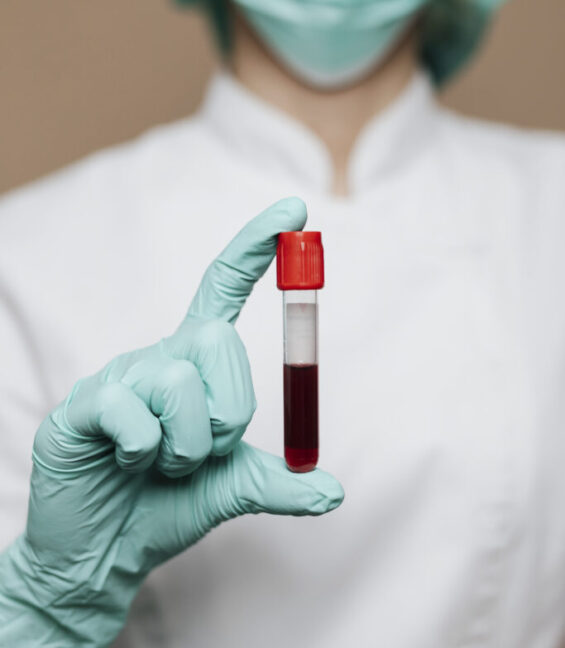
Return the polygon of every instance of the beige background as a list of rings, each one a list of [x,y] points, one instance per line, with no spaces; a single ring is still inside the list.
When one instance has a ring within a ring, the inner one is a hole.
[[[198,105],[207,78],[215,63],[214,48],[204,22],[196,13],[176,9],[169,0],[0,0],[0,192],[19,185],[70,162],[92,150],[129,138],[155,123],[172,120],[191,112]],[[470,114],[535,127],[565,129],[565,0],[511,0],[501,13],[483,49],[471,67],[445,92],[444,99],[449,105]]]

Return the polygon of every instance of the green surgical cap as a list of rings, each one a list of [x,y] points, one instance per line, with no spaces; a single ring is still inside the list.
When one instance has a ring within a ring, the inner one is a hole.
[[[457,73],[477,49],[487,29],[494,13],[506,0],[429,0],[429,6],[423,20],[420,50],[421,59],[438,85],[443,84]],[[229,52],[230,40],[230,19],[227,7],[228,0],[175,0],[179,5],[193,5],[201,8],[210,16],[222,51]]]

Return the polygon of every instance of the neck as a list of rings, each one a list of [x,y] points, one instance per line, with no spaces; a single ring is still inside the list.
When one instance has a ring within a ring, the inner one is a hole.
[[[332,192],[336,195],[348,195],[347,172],[350,154],[357,137],[366,123],[392,103],[402,92],[409,83],[416,69],[415,34],[410,32],[385,61],[367,76],[353,85],[338,90],[321,90],[305,85],[288,73],[267,51],[240,16],[235,19],[235,35],[232,62],[233,71],[238,80],[252,92],[305,125],[315,133],[327,147],[332,160],[334,170]]]

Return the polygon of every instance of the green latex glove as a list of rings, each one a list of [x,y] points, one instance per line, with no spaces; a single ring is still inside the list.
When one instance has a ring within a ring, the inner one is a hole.
[[[255,400],[246,352],[232,325],[257,279],[264,274],[275,253],[278,232],[302,229],[306,219],[305,205],[293,198],[278,202],[249,223],[208,268],[186,317],[176,332],[153,346],[121,355],[96,374],[78,382],[67,399],[52,412],[38,429],[34,445],[30,500],[26,533],[0,557],[0,646],[106,646],[119,633],[140,584],[151,569],[195,543],[220,522],[249,512],[315,516],[336,508],[344,498],[342,488],[332,476],[319,470],[299,476],[287,470],[282,460],[239,441],[254,412]]]

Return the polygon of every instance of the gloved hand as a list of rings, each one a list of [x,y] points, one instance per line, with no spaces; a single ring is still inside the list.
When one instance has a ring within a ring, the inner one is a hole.
[[[264,274],[275,253],[278,232],[303,228],[306,218],[305,205],[296,198],[278,202],[249,223],[208,268],[185,319],[173,335],[152,346],[120,355],[95,375],[78,381],[68,398],[49,415],[37,431],[33,452],[33,471],[26,533],[0,557],[0,646],[105,646],[119,633],[139,585],[151,569],[195,543],[220,522],[249,512],[316,516],[340,505],[344,493],[335,478],[319,470],[299,476],[287,470],[282,460],[239,441],[254,412],[255,401],[247,355],[233,325],[255,282]]]

